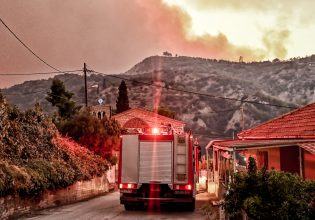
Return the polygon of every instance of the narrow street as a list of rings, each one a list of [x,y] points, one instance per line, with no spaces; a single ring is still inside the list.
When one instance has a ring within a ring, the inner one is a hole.
[[[199,208],[204,201],[199,201],[197,196],[197,203],[195,212],[188,212],[177,209],[175,210],[171,208],[159,210],[147,210],[125,211],[124,206],[119,204],[119,192],[114,192],[106,195],[89,200],[68,205],[47,209],[39,211],[29,216],[25,216],[18,219],[31,220],[62,220],[69,219],[82,220],[93,219],[97,220],[101,219],[106,220],[113,219],[117,220],[124,219],[148,219],[146,220],[161,219],[166,220],[171,219],[192,220],[197,219],[195,220],[205,219],[205,217],[199,209]]]

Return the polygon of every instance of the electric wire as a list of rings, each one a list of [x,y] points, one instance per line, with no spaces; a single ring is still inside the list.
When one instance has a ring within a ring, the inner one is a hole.
[[[202,136],[210,139],[217,138],[231,138],[225,134],[208,135],[207,134],[197,133],[193,132],[193,135],[196,136]],[[150,120],[147,116],[146,121],[147,122],[149,122],[155,124],[157,123],[157,120],[151,119]],[[167,117],[162,115],[161,115],[155,112],[149,110],[145,110],[151,113],[156,114],[157,118],[158,116]],[[126,115],[124,116],[129,116],[134,117],[134,115],[130,113],[123,112],[122,114]],[[179,121],[179,120],[171,118],[168,119],[173,120]],[[235,111],[240,109],[234,109]],[[115,115],[112,117],[115,118]],[[214,111],[213,113],[215,113]]]
[[[233,98],[226,97],[216,96],[209,94],[186,90],[183,89],[173,88],[168,87],[151,83],[140,81],[133,79],[128,79],[128,78],[115,75],[106,74],[104,73],[92,70],[88,70],[88,72],[93,72],[99,74],[100,74],[106,77],[110,77],[133,82],[144,85],[151,86],[159,88],[186,93],[200,96],[204,96],[212,98],[227,100],[233,101],[237,101],[243,103],[255,104],[262,105],[277,107],[282,108],[286,108],[293,109],[294,107],[267,103],[263,103],[259,102]],[[218,111],[208,112],[211,113],[226,112],[231,111],[229,110],[224,110],[222,111]],[[26,93],[23,94],[31,94],[35,93],[44,92],[43,90],[39,91],[37,91]],[[20,94],[3,94],[6,95],[22,95]],[[53,74],[57,72],[49,72],[51,73],[46,73],[49,74]],[[64,82],[68,80],[72,78],[67,78]],[[74,71],[66,71],[69,72],[76,72]],[[32,73],[35,74],[41,74],[39,73]]]
[[[232,101],[237,101],[237,102],[261,105],[277,107],[282,108],[295,109],[296,107],[287,106],[275,104],[258,102],[256,101],[249,101],[251,100],[233,98],[217,96],[205,93],[202,93],[194,91],[184,90],[185,89],[172,88],[156,84],[152,83],[144,82],[132,79],[128,79],[128,78],[115,75],[107,74],[100,72],[96,71],[92,71],[94,72],[105,76],[133,82],[138,83],[144,85],[160,88],[163,88],[169,90],[186,93],[195,95],[208,97],[211,98],[227,100]]]
[[[235,101],[245,103],[261,105],[273,106],[274,107],[285,108],[294,109],[294,107],[267,103],[264,103],[253,101],[226,97],[216,96],[204,93],[200,93],[198,92],[175,88],[166,88],[166,86],[158,85],[150,83],[142,82],[135,80],[117,76],[105,74],[100,72],[99,72],[91,70],[89,71],[97,73],[99,74],[106,75],[110,77],[114,77],[120,79],[128,81],[131,81],[146,85],[153,86],[159,88],[164,88],[169,90],[187,93],[196,95],[200,96],[204,96],[212,98],[219,99]],[[22,41],[6,24],[0,17],[0,21],[9,31],[25,48],[41,61],[48,66],[53,69],[61,73],[63,73],[63,72],[49,64],[44,60],[40,57]]]
[[[18,96],[25,95],[29,95],[39,93],[43,93],[47,94],[46,93],[50,91],[48,90],[49,91],[45,90],[37,90],[39,91],[35,91],[20,93],[2,93],[2,95],[7,96],[13,96],[20,95]],[[77,76],[77,74],[74,74],[72,75],[68,78],[64,80],[63,79],[63,83],[65,83],[70,80],[75,76]]]
[[[44,72],[28,73],[0,73],[0,76],[18,76],[33,75],[47,75],[58,74],[61,72],[57,71],[59,72]],[[67,71],[62,71],[62,73],[72,73],[81,71],[83,70],[71,70]]]
[[[60,70],[56,68],[48,63],[38,55],[28,46],[14,33],[2,19],[0,16],[0,21],[6,28],[20,43],[31,53],[38,59],[46,65],[51,68],[59,72],[60,73],[65,73]]]

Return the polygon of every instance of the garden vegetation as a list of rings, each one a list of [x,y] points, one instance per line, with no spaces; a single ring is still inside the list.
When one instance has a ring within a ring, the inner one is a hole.
[[[247,173],[236,173],[234,180],[231,184],[225,197],[224,207],[226,211],[232,219],[242,219],[240,214],[246,213],[250,219],[260,220],[269,219],[295,219],[308,220],[315,219],[315,181],[305,181],[297,175],[285,172],[280,172],[272,170],[268,171],[265,169],[257,170],[256,163],[253,158],[249,158],[248,171]]]
[[[35,196],[40,194],[46,190],[50,190],[67,187],[77,181],[84,180],[88,180],[93,177],[103,175],[110,165],[108,161],[90,151],[86,148],[71,140],[60,135],[55,125],[49,117],[42,112],[41,108],[37,105],[33,108],[24,112],[21,111],[16,107],[9,105],[0,93],[0,191],[0,196],[12,195],[27,196]]]

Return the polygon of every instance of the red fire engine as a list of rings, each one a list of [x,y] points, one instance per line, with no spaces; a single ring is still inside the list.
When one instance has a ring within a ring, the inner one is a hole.
[[[126,210],[130,210],[136,207],[141,207],[144,205],[158,205],[171,203],[185,205],[187,210],[194,211],[195,207],[195,201],[196,189],[195,184],[197,179],[198,147],[193,145],[193,137],[191,133],[175,134],[166,128],[151,128],[150,132],[133,134],[126,134],[122,135],[119,164],[119,174],[118,178],[120,193],[120,203],[124,205]]]

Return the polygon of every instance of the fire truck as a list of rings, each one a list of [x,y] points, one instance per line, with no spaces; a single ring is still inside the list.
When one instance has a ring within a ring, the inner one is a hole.
[[[144,133],[129,133],[121,135],[121,145],[119,163],[118,181],[120,192],[120,203],[123,204],[126,210],[131,210],[138,207],[162,205],[171,203],[185,206],[185,210],[194,211],[195,207],[196,183],[198,171],[198,147],[193,144],[193,137],[191,132],[180,134],[175,134],[162,128],[152,128]]]

